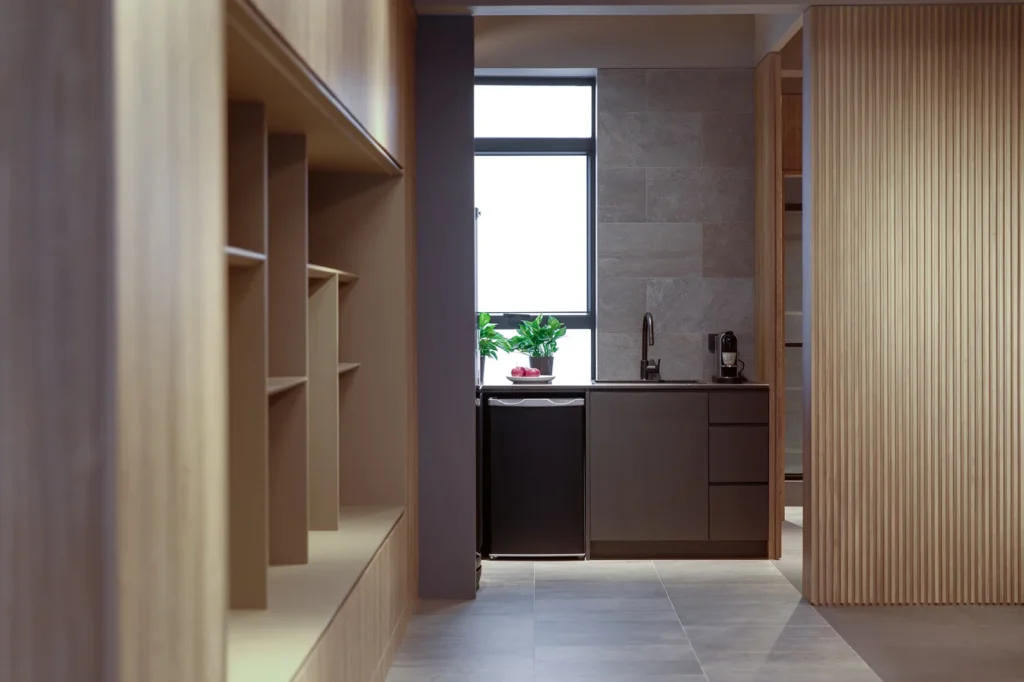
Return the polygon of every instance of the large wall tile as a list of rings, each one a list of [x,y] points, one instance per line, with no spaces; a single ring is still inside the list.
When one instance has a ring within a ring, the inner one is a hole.
[[[598,72],[597,83],[597,108],[599,113],[612,112],[645,111],[647,94],[646,84],[647,70],[627,69],[618,69],[606,70],[602,69]]]
[[[702,274],[706,277],[754,277],[754,240],[753,225],[749,223],[741,223],[725,224],[709,223],[703,225],[702,244],[703,251],[702,260]]]
[[[598,155],[604,168],[621,166],[628,167],[665,167],[690,168],[702,165],[703,151],[701,121],[702,115],[682,112],[628,112],[624,113],[601,113],[598,118]]]
[[[629,379],[639,378],[641,352],[640,348],[641,334],[639,329],[634,333],[597,333],[597,378],[602,380]]]
[[[667,380],[695,379],[706,380],[710,377],[705,368],[705,356],[708,356],[706,336],[698,333],[681,334],[675,333],[661,333],[655,332],[655,345],[649,348],[650,357],[661,360],[661,377]]]
[[[634,331],[641,328],[643,312],[646,303],[647,280],[635,277],[599,277],[597,284],[597,332],[625,332]]]
[[[597,174],[598,178],[597,198],[598,218],[600,222],[644,222],[646,218],[646,170],[642,168],[603,168],[599,166]]]
[[[598,263],[597,274],[599,280],[608,277],[677,277],[700,274],[702,267],[701,253],[702,225],[689,223],[677,224],[642,223],[633,224],[608,223],[598,225],[597,246]]]
[[[648,169],[646,181],[646,214],[649,220],[659,222],[741,223],[752,221],[753,205],[753,169],[749,167],[711,168],[687,169],[655,168]]]
[[[753,278],[691,278],[652,278],[647,284],[647,307],[665,332],[681,333],[708,333],[727,330],[742,331],[753,329]]]
[[[712,167],[737,167],[752,168],[754,160],[754,132],[753,115],[749,113],[719,112],[702,116],[703,166]]]
[[[657,343],[651,357],[662,357],[665,378],[708,378],[714,358],[706,351],[707,332],[731,329],[741,338],[741,355],[753,352],[753,72],[748,70],[599,71],[597,149],[598,185],[597,272],[598,286],[598,373],[601,378],[636,378],[639,359],[639,324],[648,309],[655,317]],[[645,296],[637,296],[636,284],[645,281]]]
[[[648,74],[647,108],[652,111],[684,111],[706,113],[718,112],[743,113],[753,112],[754,94],[753,70],[651,70]]]

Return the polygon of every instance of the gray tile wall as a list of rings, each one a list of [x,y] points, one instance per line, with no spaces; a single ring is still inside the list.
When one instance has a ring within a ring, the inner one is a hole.
[[[597,373],[599,379],[630,379],[639,375],[641,325],[645,311],[653,313],[657,333],[650,357],[662,359],[662,376],[667,379],[709,378],[714,360],[707,350],[707,333],[731,329],[739,336],[741,357],[748,363],[747,376],[753,376],[753,173],[753,72],[749,70],[651,70],[599,70],[597,82],[598,129],[597,134]]]

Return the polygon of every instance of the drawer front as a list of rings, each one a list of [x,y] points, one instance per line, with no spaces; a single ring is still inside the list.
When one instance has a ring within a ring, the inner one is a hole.
[[[710,517],[709,521],[710,541],[764,541],[768,539],[768,511],[769,493],[767,485],[711,485],[710,490]]]
[[[769,479],[769,426],[710,426],[709,431],[709,482],[714,483],[767,483]]]
[[[709,398],[709,423],[714,424],[767,424],[769,420],[769,394],[767,390],[756,390],[746,391],[737,389],[712,392]]]

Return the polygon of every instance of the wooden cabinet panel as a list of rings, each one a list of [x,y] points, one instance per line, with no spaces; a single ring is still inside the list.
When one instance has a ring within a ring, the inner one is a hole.
[[[592,392],[590,399],[590,475],[591,539],[598,541],[677,541],[706,540],[708,536],[708,493],[707,442],[708,394],[693,392],[614,392]]]
[[[715,541],[763,541],[768,539],[769,520],[768,515],[769,510],[768,503],[769,498],[767,485],[715,485],[710,487],[710,540]]]
[[[802,94],[782,94],[782,150],[781,157],[783,174],[800,174],[802,170]]]
[[[711,394],[709,401],[709,420],[711,424],[767,424],[769,420],[769,394],[767,390],[737,390],[718,391]]]
[[[251,0],[254,4],[375,140],[401,163],[399,126],[402,55],[407,46],[399,43],[404,34],[399,28],[406,20],[404,13],[410,11],[403,0]]]
[[[711,426],[709,430],[709,479],[711,483],[767,483],[769,479],[769,426]]]

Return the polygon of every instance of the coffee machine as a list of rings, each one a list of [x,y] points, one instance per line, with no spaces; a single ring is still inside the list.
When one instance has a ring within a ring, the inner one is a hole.
[[[709,334],[708,341],[709,351],[715,355],[715,373],[712,378],[713,383],[728,383],[733,384],[746,382],[743,372],[745,365],[738,357],[738,343],[736,335],[731,331],[726,331],[722,333]]]

